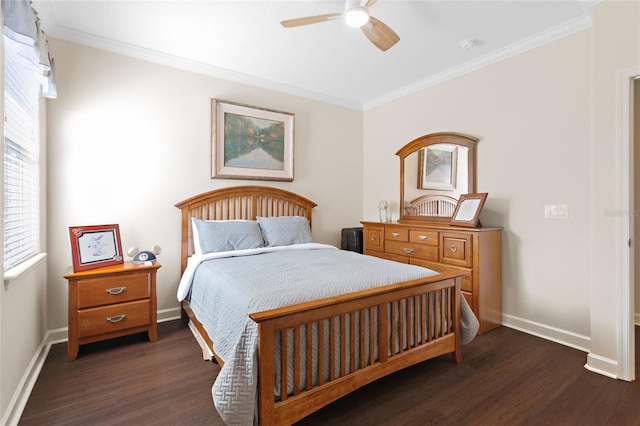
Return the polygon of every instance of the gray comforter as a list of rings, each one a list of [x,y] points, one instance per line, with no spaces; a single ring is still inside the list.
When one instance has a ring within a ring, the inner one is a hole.
[[[212,388],[214,403],[223,420],[228,424],[249,425],[253,423],[256,405],[257,373],[257,326],[247,315],[251,313],[360,290],[438,274],[428,269],[384,260],[351,252],[338,250],[334,247],[320,244],[305,244],[283,248],[249,250],[222,255],[204,256],[197,259],[192,258],[181,282],[178,297],[181,301],[190,292],[190,305],[214,342],[216,352],[225,362]],[[479,323],[462,297],[462,338],[463,344],[474,338]]]

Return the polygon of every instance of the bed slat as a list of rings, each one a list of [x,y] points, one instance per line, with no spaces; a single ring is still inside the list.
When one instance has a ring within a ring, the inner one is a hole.
[[[294,329],[293,364],[293,385],[294,383],[293,391],[293,395],[299,395],[301,387],[300,384],[301,379],[300,376],[301,371],[300,364],[301,355],[300,352],[300,327],[296,327]],[[282,348],[283,352],[287,350],[287,348]],[[286,388],[281,391],[286,393]]]
[[[314,369],[313,362],[313,323],[307,323],[306,328],[306,369],[306,384],[305,388],[310,390],[310,386],[313,381],[313,373]]]
[[[288,351],[281,351],[281,399],[286,401],[287,397],[287,389],[288,367]],[[288,348],[288,333],[285,331],[280,331],[281,339],[281,348]]]

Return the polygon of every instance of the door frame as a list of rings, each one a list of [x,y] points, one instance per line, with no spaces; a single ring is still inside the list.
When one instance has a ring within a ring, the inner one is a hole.
[[[619,73],[618,85],[619,113],[619,148],[618,162],[620,173],[620,183],[621,205],[623,214],[619,231],[621,278],[619,307],[620,305],[620,330],[618,351],[619,355],[619,378],[628,381],[635,380],[635,300],[634,255],[635,251],[634,228],[635,215],[634,190],[634,118],[634,86],[636,79],[640,79],[640,67],[633,67]]]

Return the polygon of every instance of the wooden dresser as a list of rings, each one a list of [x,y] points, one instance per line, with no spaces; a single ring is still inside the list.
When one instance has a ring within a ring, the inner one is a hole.
[[[463,294],[480,323],[479,335],[501,325],[502,317],[501,274],[501,248],[502,228],[475,228],[455,227],[447,224],[395,223],[361,222],[363,226],[364,254],[400,262],[413,264],[429,268],[439,272],[454,271],[465,272],[461,285]]]
[[[124,264],[77,272],[70,268],[64,276],[68,281],[68,350],[67,357],[70,361],[76,359],[79,349],[79,345],[140,332],[147,332],[149,341],[157,341],[156,271],[162,266],[157,262],[150,264],[136,264],[132,262],[124,262]]]

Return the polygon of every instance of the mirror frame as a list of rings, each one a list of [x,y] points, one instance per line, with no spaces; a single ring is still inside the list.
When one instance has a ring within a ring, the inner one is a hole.
[[[440,132],[425,135],[415,139],[399,149],[396,153],[400,158],[400,217],[399,221],[409,221],[432,222],[442,223],[451,221],[451,217],[437,216],[425,216],[405,215],[404,191],[405,177],[404,173],[406,157],[428,146],[439,144],[448,144],[462,146],[468,148],[467,168],[468,180],[467,193],[476,193],[476,147],[479,140],[476,138],[465,134],[450,132]]]

